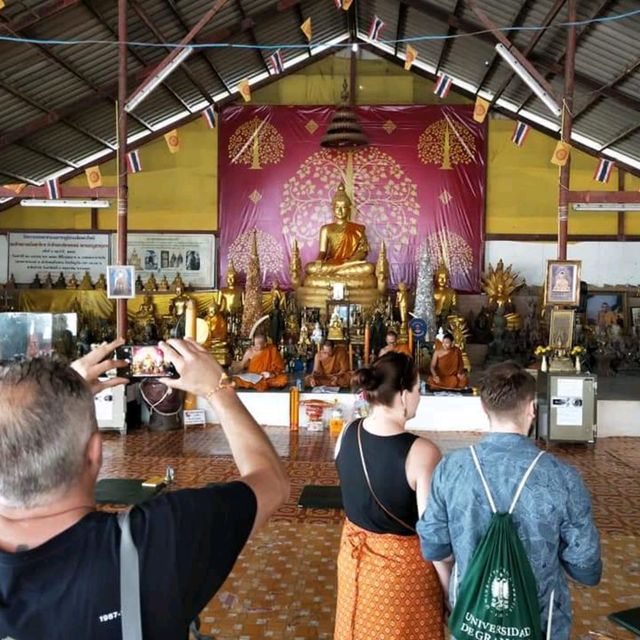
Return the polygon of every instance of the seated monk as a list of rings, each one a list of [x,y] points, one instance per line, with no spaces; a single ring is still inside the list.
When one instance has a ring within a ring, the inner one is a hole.
[[[317,260],[307,264],[306,269],[307,276],[304,282],[305,286],[323,287],[342,280],[353,287],[377,287],[377,281],[374,274],[374,265],[366,261],[369,248],[364,225],[350,221],[351,201],[346,193],[345,186],[341,182],[333,200],[333,222],[323,225],[320,231],[320,245]]]
[[[350,387],[351,383],[351,376],[350,365],[347,351],[341,346],[334,348],[333,342],[325,341],[320,350],[316,355],[314,361],[313,372],[305,378],[305,386],[312,387],[321,386]]]
[[[427,382],[430,388],[447,390],[456,389],[462,389],[468,387],[468,377],[464,368],[461,350],[453,344],[454,340],[453,335],[448,332],[444,334],[441,344],[436,349],[432,357],[430,366],[431,374],[428,378]]]
[[[288,385],[288,378],[284,371],[284,361],[276,346],[268,343],[265,336],[261,334],[254,334],[254,345],[246,351],[241,361],[232,364],[231,372],[235,374],[246,372],[263,376],[258,382],[254,383],[243,380],[236,375],[234,379],[236,386],[240,388],[254,389],[258,391],[264,391],[271,388],[282,388]]]
[[[379,352],[378,356],[380,357],[390,352],[397,352],[404,353],[412,358],[413,355],[407,343],[398,344],[398,334],[393,330],[388,330],[385,338],[386,344]]]

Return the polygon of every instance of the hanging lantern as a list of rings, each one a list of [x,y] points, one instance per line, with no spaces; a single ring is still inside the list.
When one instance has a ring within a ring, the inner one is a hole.
[[[346,79],[345,78],[343,89],[342,98],[343,104],[337,107],[325,134],[321,140],[320,145],[325,148],[330,148],[342,150],[348,150],[355,149],[367,146],[369,143],[367,138],[363,132],[356,114],[348,105],[348,95]]]

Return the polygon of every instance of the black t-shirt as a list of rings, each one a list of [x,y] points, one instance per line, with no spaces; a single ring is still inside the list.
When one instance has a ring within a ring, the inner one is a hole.
[[[208,488],[183,490],[163,495],[133,509],[131,513],[131,531],[140,559],[141,603],[144,640],[186,640],[188,633],[188,625],[210,600],[229,574],[252,529],[257,509],[256,499],[252,489],[240,481]],[[13,554],[0,552],[0,637],[16,640],[121,640],[119,569],[120,531],[115,514],[93,512],[65,531],[37,548]]]

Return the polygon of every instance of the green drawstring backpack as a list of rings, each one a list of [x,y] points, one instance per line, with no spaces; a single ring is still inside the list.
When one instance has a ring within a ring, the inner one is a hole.
[[[540,612],[535,577],[521,541],[517,535],[511,515],[529,476],[544,452],[540,452],[530,465],[520,483],[507,513],[498,513],[486,480],[482,472],[475,449],[470,447],[472,456],[480,477],[493,515],[489,527],[478,544],[460,587],[458,596],[448,622],[449,629],[456,640],[541,640]],[[552,591],[547,630],[547,640],[551,638],[553,595]]]

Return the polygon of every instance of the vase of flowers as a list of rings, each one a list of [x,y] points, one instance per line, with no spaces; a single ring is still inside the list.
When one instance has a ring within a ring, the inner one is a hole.
[[[535,348],[534,355],[541,358],[540,371],[544,372],[548,371],[548,358],[552,351],[552,347],[540,345]]]
[[[581,372],[581,363],[582,357],[585,352],[585,348],[580,345],[575,345],[571,351],[571,356],[575,358],[575,370],[577,373]]]

